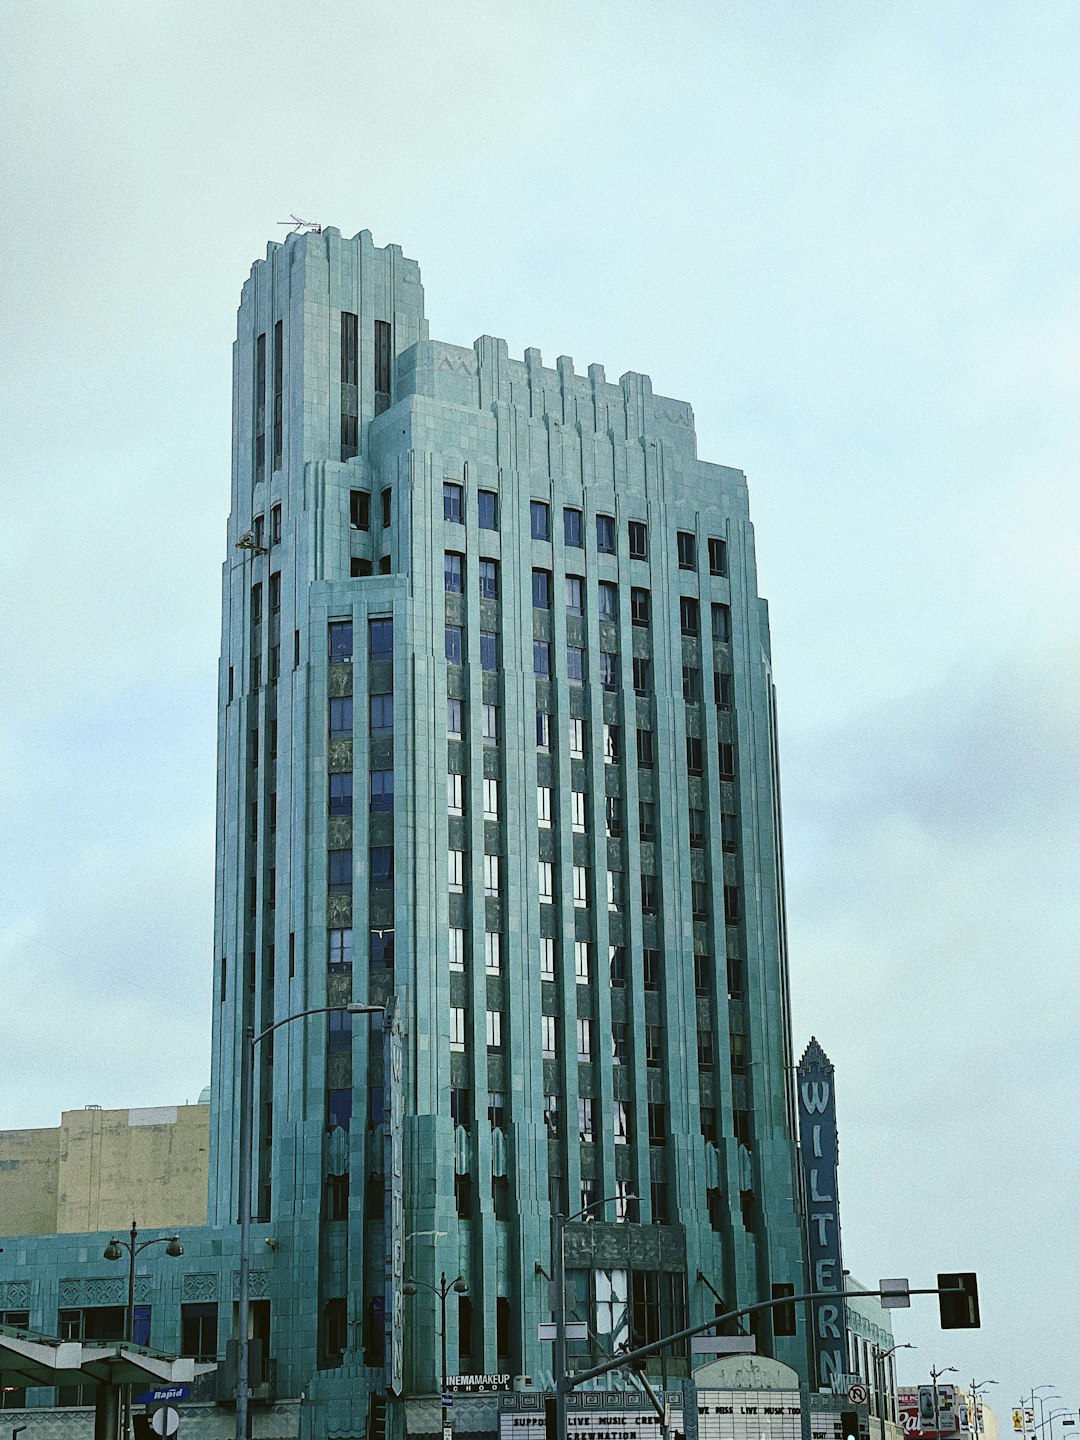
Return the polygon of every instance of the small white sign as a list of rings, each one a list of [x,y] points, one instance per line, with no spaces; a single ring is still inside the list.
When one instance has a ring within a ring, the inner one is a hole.
[[[867,1404],[869,1397],[869,1392],[866,1385],[859,1383],[852,1383],[847,1390],[847,1397],[850,1403],[857,1405]]]
[[[565,1326],[565,1337],[567,1341],[582,1341],[588,1339],[588,1325],[583,1322],[568,1322]],[[557,1338],[557,1325],[553,1322],[540,1322],[538,1329],[538,1340],[543,1341],[554,1342]]]
[[[176,1433],[179,1427],[179,1413],[171,1407],[164,1407],[155,1411],[150,1418],[150,1426],[159,1437],[171,1437]]]
[[[880,1302],[883,1308],[910,1308],[910,1280],[906,1278],[897,1278],[881,1279],[878,1286],[881,1291]]]

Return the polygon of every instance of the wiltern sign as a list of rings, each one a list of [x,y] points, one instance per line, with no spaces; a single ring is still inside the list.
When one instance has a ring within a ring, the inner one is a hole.
[[[797,1068],[798,1109],[810,1286],[815,1291],[836,1292],[836,1299],[824,1298],[811,1302],[815,1364],[818,1387],[834,1389],[846,1372],[846,1307],[842,1295],[843,1273],[837,1184],[838,1150],[833,1066],[816,1039],[812,1038]]]

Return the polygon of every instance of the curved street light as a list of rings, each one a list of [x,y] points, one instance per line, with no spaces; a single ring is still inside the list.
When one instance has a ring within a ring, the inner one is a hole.
[[[440,1402],[443,1431],[444,1435],[447,1421],[445,1398],[447,1375],[447,1328],[446,1313],[448,1294],[455,1293],[461,1296],[468,1294],[468,1284],[460,1274],[453,1281],[448,1281],[445,1272],[441,1272],[439,1286],[411,1277],[404,1282],[403,1291],[406,1296],[415,1296],[420,1288],[426,1289],[440,1300],[441,1349]]]
[[[103,1252],[103,1258],[110,1261],[120,1260],[125,1250],[129,1256],[127,1299],[125,1314],[124,1339],[129,1343],[134,1343],[134,1300],[136,1256],[152,1245],[162,1244],[166,1246],[165,1254],[173,1258],[179,1258],[184,1252],[178,1235],[160,1236],[140,1241],[137,1223],[133,1218],[129,1239],[120,1240],[111,1236]],[[131,1397],[131,1386],[124,1386],[124,1432],[130,1436],[133,1432]]]

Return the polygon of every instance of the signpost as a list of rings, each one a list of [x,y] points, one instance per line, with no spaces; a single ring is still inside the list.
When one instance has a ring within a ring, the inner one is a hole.
[[[156,1435],[164,1438],[173,1436],[179,1428],[179,1413],[170,1407],[163,1407],[154,1411],[150,1418],[150,1426]]]

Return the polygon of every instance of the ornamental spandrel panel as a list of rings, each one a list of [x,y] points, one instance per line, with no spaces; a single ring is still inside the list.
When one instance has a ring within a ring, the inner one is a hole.
[[[270,1289],[268,1270],[251,1268],[249,1272],[249,1299],[259,1299],[268,1298]],[[235,1301],[239,1296],[239,1271],[235,1269],[232,1273],[232,1297]]]
[[[352,975],[348,972],[328,974],[327,979],[327,1005],[344,1005],[350,1002],[352,998]]]
[[[182,1281],[182,1301],[194,1303],[209,1303],[218,1300],[218,1275],[207,1272],[192,1272],[184,1275]]]
[[[369,905],[369,921],[371,928],[383,929],[392,927],[394,923],[394,892],[392,886],[371,890]]]
[[[653,1227],[658,1236],[659,1244],[659,1268],[664,1271],[679,1272],[686,1269],[686,1240],[684,1227],[678,1224]]]
[[[461,1052],[452,1052],[450,1056],[451,1084],[457,1088],[466,1087],[470,1082],[470,1068],[467,1055]]]
[[[445,619],[447,624],[465,625],[467,619],[465,601],[463,596],[448,592],[445,596]]]
[[[646,626],[634,626],[632,630],[632,655],[636,658],[649,658],[651,654],[651,645],[649,632]]]
[[[342,773],[351,772],[353,768],[353,740],[339,737],[333,737],[329,740],[327,754],[327,771],[333,773]]]
[[[592,936],[592,920],[590,911],[582,907],[575,907],[574,914],[575,918],[574,922],[575,938],[581,940],[590,940]]]
[[[327,841],[329,849],[349,849],[352,844],[352,818],[348,816],[330,816],[328,823]]]
[[[598,1160],[595,1143],[582,1143],[580,1149],[580,1172],[583,1180],[591,1180],[597,1177],[598,1166]]]
[[[569,711],[572,716],[583,718],[588,714],[589,706],[584,687],[580,685],[570,685],[569,690]]]
[[[484,747],[483,754],[483,774],[485,778],[499,779],[500,775],[500,759],[498,749],[489,745]]]
[[[685,731],[688,736],[701,737],[704,733],[704,729],[701,712],[701,706],[697,703],[687,703],[684,708]]]
[[[393,692],[393,666],[391,661],[372,661],[369,666],[368,677],[368,689],[370,694],[388,694]]]
[[[487,1076],[489,1088],[494,1091],[505,1093],[507,1089],[507,1065],[505,1056],[489,1055],[487,1059]]]
[[[370,973],[369,982],[369,1001],[374,1004],[386,1004],[394,990],[394,980],[393,973],[388,971],[378,971]]]
[[[449,698],[462,699],[467,698],[467,689],[464,676],[464,672],[461,666],[451,664],[447,666],[446,676],[447,680],[447,694]]]
[[[616,692],[604,691],[602,697],[602,712],[604,721],[609,724],[619,724],[621,719],[620,710],[620,697]]]
[[[341,663],[332,663],[328,666],[327,679],[327,687],[328,695],[332,697],[340,697],[352,694],[353,688],[353,672],[351,664]]]
[[[350,928],[352,924],[352,897],[351,892],[331,892],[327,898],[327,928]]]
[[[326,1083],[328,1088],[335,1089],[349,1089],[352,1085],[352,1055],[335,1053],[327,1056],[326,1065]]]
[[[393,768],[394,754],[394,744],[393,737],[385,735],[379,735],[371,738],[370,744],[369,765],[371,770]]]
[[[533,608],[533,640],[550,640],[552,635],[552,625],[550,611]]]

